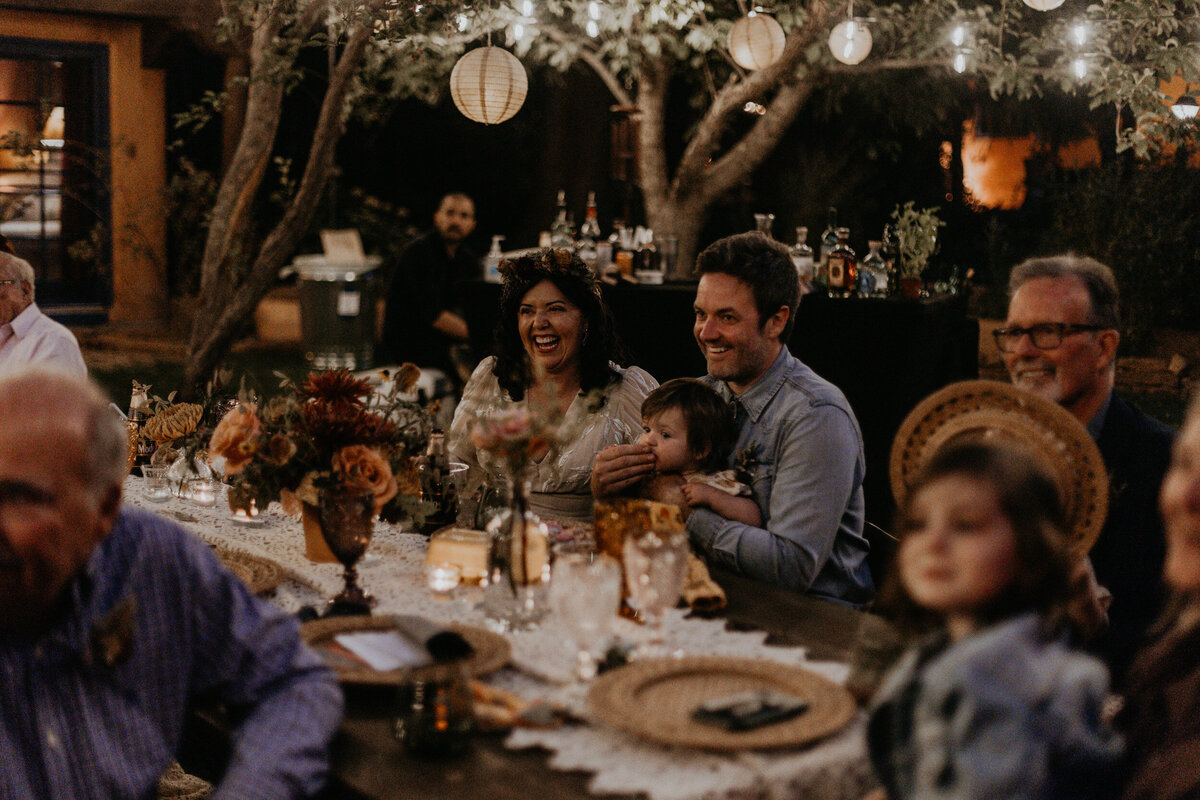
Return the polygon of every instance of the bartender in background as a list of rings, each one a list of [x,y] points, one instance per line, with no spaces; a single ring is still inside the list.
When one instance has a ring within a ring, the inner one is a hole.
[[[452,354],[452,348],[466,346],[469,331],[461,309],[460,284],[471,279],[481,277],[479,257],[464,242],[476,226],[473,200],[462,192],[451,192],[442,198],[433,219],[435,229],[415,239],[403,250],[393,271],[387,298],[383,333],[382,350],[389,363],[411,362],[421,367],[441,370],[456,387],[463,383]],[[474,365],[468,362],[464,367],[469,371]]]

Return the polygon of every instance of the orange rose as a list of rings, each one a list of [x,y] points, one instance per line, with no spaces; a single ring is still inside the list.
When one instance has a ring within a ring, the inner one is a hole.
[[[230,411],[221,419],[213,433],[210,442],[210,454],[226,458],[225,475],[234,475],[242,471],[247,463],[254,458],[259,449],[262,430],[254,405],[238,406]]]
[[[282,433],[276,433],[268,443],[263,458],[270,463],[280,466],[285,465],[297,451],[297,447],[291,439]]]
[[[397,482],[388,463],[375,449],[362,445],[351,445],[338,450],[334,455],[332,461],[333,470],[347,487],[373,491],[375,498],[375,513],[378,514],[386,503],[392,499],[398,492]]]

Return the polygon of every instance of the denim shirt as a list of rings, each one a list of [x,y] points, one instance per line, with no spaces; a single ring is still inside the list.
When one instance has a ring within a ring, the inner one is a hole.
[[[867,561],[869,546],[862,534],[865,514],[862,485],[865,469],[862,436],[856,419],[842,392],[790,354],[784,346],[768,371],[737,397],[724,382],[707,376],[704,380],[736,408],[738,437],[728,466],[748,470],[754,497],[761,510],[764,528],[728,520],[707,509],[695,509],[686,521],[693,543],[712,562],[756,580],[859,607],[872,600],[874,588]]]

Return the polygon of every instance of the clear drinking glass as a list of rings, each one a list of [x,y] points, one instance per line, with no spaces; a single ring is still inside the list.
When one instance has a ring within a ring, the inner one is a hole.
[[[667,610],[678,602],[686,574],[689,545],[686,533],[646,532],[629,536],[625,541],[623,549],[626,582],[629,590],[631,604],[642,614],[649,636],[638,648],[638,654],[644,657],[666,655],[663,621]]]
[[[617,560],[603,553],[569,552],[558,556],[553,564],[550,588],[551,607],[569,633],[577,648],[576,676],[585,681],[595,677],[597,671],[596,648],[606,640],[616,619],[621,598],[621,570]]]
[[[143,486],[146,498],[153,502],[164,502],[170,499],[172,495],[167,476],[168,466],[151,466],[145,465],[140,467],[144,480]]]

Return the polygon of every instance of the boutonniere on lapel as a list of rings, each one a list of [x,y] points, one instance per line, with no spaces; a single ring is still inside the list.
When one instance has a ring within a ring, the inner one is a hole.
[[[88,660],[91,665],[101,665],[110,669],[125,661],[133,650],[133,627],[136,608],[136,601],[131,597],[127,597],[115,606],[93,624],[89,639]]]
[[[740,480],[746,481],[751,480],[756,473],[759,466],[763,463],[761,457],[762,445],[758,443],[753,443],[737,451],[735,455],[734,465]]]

